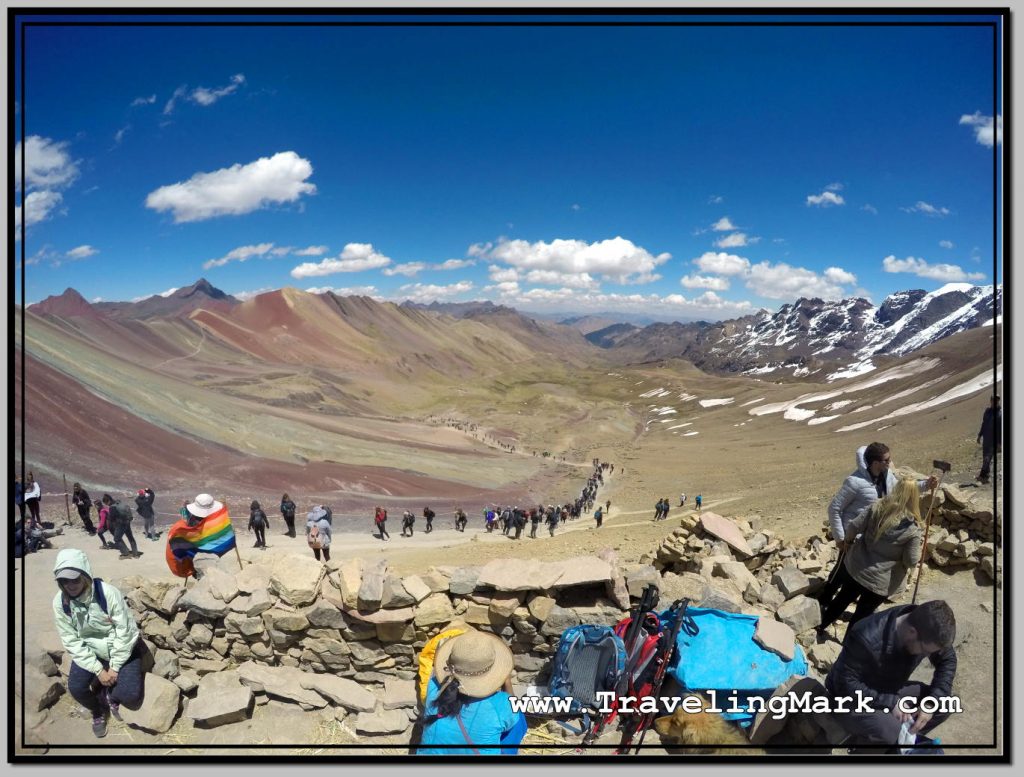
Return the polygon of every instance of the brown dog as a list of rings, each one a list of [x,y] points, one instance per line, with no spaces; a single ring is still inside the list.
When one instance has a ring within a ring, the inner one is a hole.
[[[727,721],[719,714],[708,711],[708,701],[702,696],[697,696],[701,701],[701,710],[695,713],[687,712],[681,704],[672,714],[654,719],[653,725],[665,745],[674,746],[684,752],[706,754],[747,755],[764,755],[765,751],[759,748],[730,747],[730,745],[744,745],[750,742],[738,728]]]

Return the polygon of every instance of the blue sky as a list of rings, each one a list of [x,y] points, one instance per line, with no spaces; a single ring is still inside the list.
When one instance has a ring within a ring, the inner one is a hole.
[[[18,92],[16,122],[26,121],[27,297],[30,303],[73,286],[89,299],[135,299],[187,285],[201,276],[236,296],[289,285],[420,301],[489,299],[525,310],[574,313],[613,311],[682,320],[729,318],[809,296],[867,296],[877,304],[892,291],[962,282],[993,283],[993,157],[1002,151],[993,128],[993,31],[987,27],[579,27],[100,27],[29,27],[26,39],[26,96]]]

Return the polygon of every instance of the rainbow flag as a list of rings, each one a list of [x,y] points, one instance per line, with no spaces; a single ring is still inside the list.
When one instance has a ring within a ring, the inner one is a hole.
[[[174,524],[168,532],[165,557],[171,572],[178,577],[188,577],[194,574],[193,558],[197,552],[212,553],[220,557],[235,547],[235,536],[226,504],[221,509],[203,519],[197,525],[189,526],[186,520],[180,520]]]

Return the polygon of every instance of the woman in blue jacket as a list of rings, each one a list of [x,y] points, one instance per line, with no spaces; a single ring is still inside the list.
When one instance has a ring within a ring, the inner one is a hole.
[[[515,754],[527,730],[526,719],[522,712],[513,712],[510,700],[513,659],[511,650],[499,636],[472,630],[445,641],[436,653],[433,676],[429,687],[425,707],[424,729],[418,753],[434,755],[486,755]]]

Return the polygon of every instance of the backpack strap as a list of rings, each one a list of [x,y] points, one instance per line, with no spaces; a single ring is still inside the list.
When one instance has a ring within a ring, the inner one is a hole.
[[[104,614],[108,614],[108,606],[102,585],[102,579],[98,578],[93,578],[93,585],[94,599],[101,608]],[[71,614],[70,603],[70,599],[66,593],[62,593],[61,599],[63,611],[69,618]]]
[[[456,713],[456,720],[463,735],[466,741],[470,746],[470,748],[475,755],[480,755],[479,751],[473,744],[465,727],[461,718],[461,713]]]

